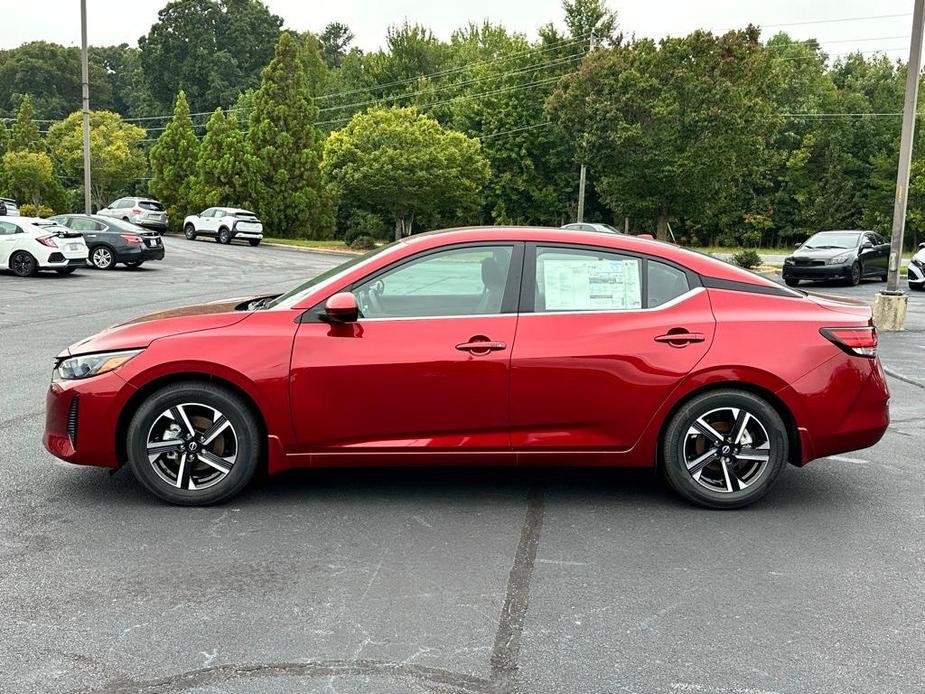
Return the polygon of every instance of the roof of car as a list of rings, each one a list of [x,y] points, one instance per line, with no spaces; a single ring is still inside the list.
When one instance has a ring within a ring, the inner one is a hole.
[[[243,208],[223,207],[215,207],[209,209],[213,209],[222,210],[228,212],[240,212],[250,214],[255,214],[251,211]]]
[[[779,284],[767,278],[708,255],[665,242],[622,234],[604,234],[596,231],[566,230],[556,227],[531,227],[499,226],[495,227],[465,227],[417,234],[403,239],[404,243],[426,247],[441,246],[456,242],[489,241],[504,240],[534,242],[551,242],[606,247],[616,250],[659,257],[686,267],[699,274],[720,279],[780,288]]]

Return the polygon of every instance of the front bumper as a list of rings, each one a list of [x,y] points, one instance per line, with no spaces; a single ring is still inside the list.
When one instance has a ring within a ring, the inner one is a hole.
[[[789,279],[806,280],[827,280],[846,279],[850,278],[851,274],[852,263],[846,263],[841,265],[809,265],[785,264],[782,271],[782,275],[785,280]]]
[[[114,372],[81,380],[52,382],[46,397],[46,418],[43,444],[50,453],[61,459],[74,464],[108,467],[117,467],[119,463],[116,448],[116,436],[119,414],[134,389]]]

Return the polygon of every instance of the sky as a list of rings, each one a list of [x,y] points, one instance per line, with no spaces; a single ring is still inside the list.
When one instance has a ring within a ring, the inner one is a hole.
[[[610,7],[617,12],[621,29],[627,35],[658,38],[668,35],[684,35],[699,27],[719,32],[751,22],[766,27],[766,34],[784,30],[797,39],[818,38],[829,54],[843,54],[857,49],[868,53],[879,49],[894,57],[907,57],[913,0],[776,0],[772,2],[753,0],[607,0]],[[406,19],[429,26],[439,38],[447,38],[454,29],[472,21],[480,22],[487,19],[535,38],[538,27],[551,21],[562,25],[561,0],[340,0],[269,0],[265,3],[284,20],[284,26],[301,31],[320,31],[330,20],[346,23],[356,34],[355,46],[372,51],[383,45],[386,27]],[[45,40],[73,46],[80,43],[79,0],[0,0],[0,48],[11,48],[28,41]],[[89,41],[92,45],[135,44],[141,35],[146,33],[166,0],[87,0]],[[824,20],[866,18],[858,21],[828,21]]]

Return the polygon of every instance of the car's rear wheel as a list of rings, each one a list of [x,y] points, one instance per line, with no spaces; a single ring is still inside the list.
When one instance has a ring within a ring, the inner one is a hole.
[[[231,239],[230,230],[223,228],[219,230],[217,238],[218,242],[226,245],[230,243]]]
[[[743,507],[763,497],[769,490],[782,470],[787,458],[789,441],[785,425],[777,411],[763,398],[743,390],[726,389],[705,393],[684,404],[671,420],[665,432],[662,444],[664,474],[671,487],[688,499],[702,506],[721,509]]]
[[[191,224],[186,224],[184,228],[184,232],[185,236],[188,240],[195,240],[197,236],[194,226]]]
[[[207,383],[184,383],[168,386],[155,392],[144,401],[132,419],[127,431],[127,448],[130,466],[137,479],[151,492],[165,501],[180,505],[205,505],[219,502],[240,492],[253,477],[258,468],[260,456],[260,430],[247,404],[233,392]]]
[[[25,251],[17,251],[11,256],[9,266],[13,273],[20,277],[27,277],[35,275],[38,270],[38,264],[35,258],[29,253]]]
[[[790,287],[797,287],[800,283],[800,279],[788,278],[785,281],[786,285]]]
[[[851,286],[857,286],[860,282],[863,275],[863,271],[860,263],[861,262],[857,261],[852,265],[849,276],[848,281]]]
[[[77,267],[68,267],[56,269],[56,272],[60,275],[69,275],[76,271]]]
[[[90,249],[90,262],[96,269],[103,270],[110,270],[114,268],[116,264],[115,255],[113,251],[109,247],[100,245]]]
[[[252,247],[256,247],[260,245],[261,241],[260,239],[250,239],[249,242]]]

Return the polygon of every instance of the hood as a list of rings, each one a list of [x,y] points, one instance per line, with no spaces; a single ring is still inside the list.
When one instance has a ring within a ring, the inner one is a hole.
[[[793,253],[790,257],[794,259],[827,260],[836,256],[848,253],[857,253],[857,248],[821,249],[808,249],[800,248]]]
[[[106,351],[147,347],[156,339],[187,333],[226,327],[235,324],[248,316],[249,312],[237,309],[260,297],[245,297],[211,303],[175,308],[143,316],[124,323],[113,326],[70,346],[58,356],[63,356]]]

